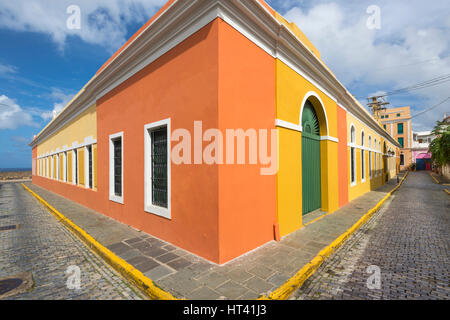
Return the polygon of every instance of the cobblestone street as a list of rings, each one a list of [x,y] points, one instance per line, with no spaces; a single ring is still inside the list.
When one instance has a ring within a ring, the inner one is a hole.
[[[443,192],[443,187],[434,183],[428,172],[411,172],[403,185],[371,220],[359,230],[314,273],[290,299],[450,299],[449,285],[450,265],[450,222],[450,207],[449,196]],[[368,289],[367,281],[374,273],[367,270],[369,266],[379,266],[381,282],[379,288]]]
[[[125,299],[142,299],[142,295],[127,282],[86,247],[80,240],[75,237],[35,199],[18,184],[13,183],[9,184],[0,184],[0,227],[18,225],[18,229],[12,230],[0,231],[0,278],[8,277],[25,272],[32,272],[34,283],[33,289],[28,292],[10,297],[6,299],[90,299],[112,299],[116,300]],[[70,266],[79,266],[81,273],[81,283],[80,289],[68,289],[66,284],[69,276],[66,272]]]

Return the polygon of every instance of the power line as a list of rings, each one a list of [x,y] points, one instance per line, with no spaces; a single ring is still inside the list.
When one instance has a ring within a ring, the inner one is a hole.
[[[411,119],[419,116],[427,112],[432,110],[448,101],[449,99],[450,101],[450,97],[447,97],[446,99],[436,105],[433,106],[416,114],[411,117]]]
[[[450,74],[446,74],[423,82],[422,82],[403,88],[394,90],[381,95],[376,96],[376,98],[380,98],[389,96],[397,94],[407,93],[411,91],[427,88],[445,83],[450,81]],[[368,97],[366,97],[360,97],[357,99],[364,99]]]

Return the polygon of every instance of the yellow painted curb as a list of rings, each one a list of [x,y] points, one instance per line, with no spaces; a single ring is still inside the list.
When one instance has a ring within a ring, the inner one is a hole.
[[[98,242],[91,236],[63,215],[33,191],[23,184],[21,184],[23,188],[29,192],[45,206],[49,209],[51,213],[71,231],[87,244],[89,248],[97,253],[117,271],[146,293],[150,298],[158,300],[177,300],[174,296],[158,287],[152,280],[145,276],[138,270],[124,260],[117,256],[111,251]]]
[[[430,171],[430,175],[437,184],[441,184],[440,183],[434,176]]]
[[[305,265],[291,278],[280,287],[274,291],[268,296],[262,296],[257,300],[283,300],[288,299],[290,295],[304,283],[320,266],[331,254],[335,251],[356,231],[371,218],[372,215],[379,210],[384,203],[403,183],[410,171],[407,171],[405,175],[398,185],[394,188],[374,207],[370,210],[362,217],[356,223],[324,249],[313,259]]]
[[[444,189],[444,193],[445,192],[449,195],[450,195],[450,191],[448,189]]]

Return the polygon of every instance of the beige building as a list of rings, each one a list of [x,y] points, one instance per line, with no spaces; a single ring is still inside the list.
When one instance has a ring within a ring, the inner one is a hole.
[[[413,143],[412,126],[412,122],[410,110],[410,106],[406,106],[408,107],[390,108],[380,111],[380,120],[383,127],[395,140],[397,140],[402,147],[400,151],[400,170],[403,170],[410,166],[412,162],[412,147]]]

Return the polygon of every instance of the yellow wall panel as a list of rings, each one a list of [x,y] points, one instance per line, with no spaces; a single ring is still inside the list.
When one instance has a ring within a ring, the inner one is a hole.
[[[279,170],[277,176],[277,219],[279,224],[281,237],[299,229],[302,225],[302,193],[301,150],[301,133],[283,128],[277,128],[279,139]]]
[[[73,170],[72,161],[72,151],[71,151],[67,153],[67,181],[70,183],[74,182],[73,181],[72,174]]]
[[[56,132],[38,146],[37,152],[38,156],[47,153],[55,152],[58,147],[61,151],[66,146],[71,147],[74,142],[83,143],[86,137],[91,137],[97,140],[97,126],[96,105],[94,104],[64,127]]]
[[[64,157],[63,153],[60,153],[59,156],[59,179],[60,181],[64,181]]]
[[[85,186],[85,158],[84,154],[85,154],[84,148],[80,148],[79,150],[78,148],[78,184],[84,186]]]

